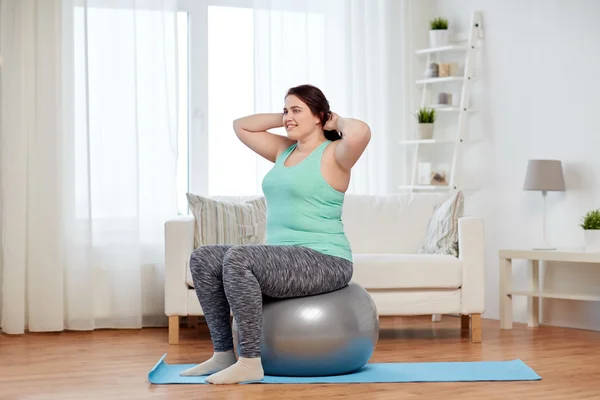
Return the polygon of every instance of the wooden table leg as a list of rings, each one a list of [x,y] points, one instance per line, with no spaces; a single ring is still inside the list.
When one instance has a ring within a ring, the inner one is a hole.
[[[539,308],[540,298],[533,296],[527,296],[528,320],[528,327],[539,327]],[[540,288],[539,283],[539,260],[531,260],[531,290],[535,292],[539,292]]]
[[[508,292],[512,290],[511,279],[512,281],[512,259],[499,258],[499,265],[500,285],[499,289],[500,301],[500,329],[512,329],[513,318],[512,317],[512,295]]]

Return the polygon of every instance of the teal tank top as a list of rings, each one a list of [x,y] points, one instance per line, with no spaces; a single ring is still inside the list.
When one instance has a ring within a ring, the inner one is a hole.
[[[295,144],[286,149],[277,159],[275,164],[262,180],[262,189],[267,204],[266,245],[293,245],[307,247],[327,255],[336,256],[352,261],[352,252],[341,220],[344,197],[344,193],[336,190],[327,183],[321,173],[321,161],[324,150],[331,143],[328,139],[298,164],[288,167],[283,164],[295,148]]]

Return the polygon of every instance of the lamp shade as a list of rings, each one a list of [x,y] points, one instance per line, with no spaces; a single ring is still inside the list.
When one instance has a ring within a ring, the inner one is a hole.
[[[523,189],[528,190],[553,191],[565,191],[565,185],[561,161],[557,160],[529,160]]]

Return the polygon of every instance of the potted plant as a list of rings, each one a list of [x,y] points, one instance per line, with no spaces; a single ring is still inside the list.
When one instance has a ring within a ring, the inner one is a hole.
[[[417,130],[419,139],[433,139],[433,125],[436,117],[435,110],[424,107],[419,110],[416,116],[418,121],[418,126]]]
[[[584,241],[586,250],[596,252],[600,251],[600,209],[588,211],[582,218],[582,221],[580,225],[584,231]]]
[[[439,17],[430,21],[430,29],[429,34],[431,47],[438,47],[445,46],[449,44],[449,39],[448,20]]]

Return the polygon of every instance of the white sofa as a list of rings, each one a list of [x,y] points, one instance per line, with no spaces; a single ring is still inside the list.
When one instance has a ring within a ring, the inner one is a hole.
[[[419,254],[435,205],[444,201],[449,195],[417,193],[413,194],[386,196],[346,195],[342,218],[346,232],[353,250],[354,270],[353,280],[363,286],[372,296],[380,316],[404,316],[453,314],[461,316],[461,330],[470,329],[472,342],[481,342],[481,315],[484,311],[484,253],[483,220],[472,217],[461,217],[458,221],[458,256],[430,254]],[[165,225],[166,252],[165,311],[169,319],[169,344],[179,343],[179,318],[183,316],[199,316],[204,315],[195,294],[189,266],[189,259],[194,246],[194,219],[191,215],[168,220]]]

